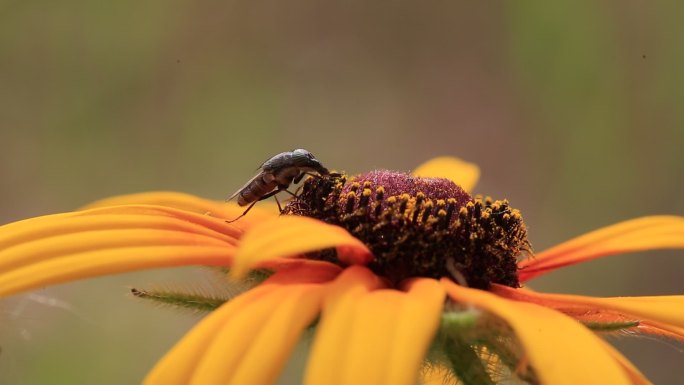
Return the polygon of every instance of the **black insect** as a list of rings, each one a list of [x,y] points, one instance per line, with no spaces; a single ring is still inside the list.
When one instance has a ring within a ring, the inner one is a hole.
[[[303,149],[295,149],[295,150],[278,154],[265,161],[259,168],[260,172],[251,179],[241,188],[232,195],[228,200],[237,197],[237,203],[241,206],[250,205],[241,215],[234,219],[226,222],[231,223],[243,217],[257,202],[271,197],[282,191],[287,191],[287,188],[293,183],[299,183],[305,175],[315,176],[314,172],[319,175],[328,175],[329,171],[308,151]]]

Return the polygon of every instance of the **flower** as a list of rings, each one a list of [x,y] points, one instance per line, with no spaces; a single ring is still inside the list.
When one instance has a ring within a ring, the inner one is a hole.
[[[47,285],[89,277],[150,268],[185,265],[229,266],[231,276],[240,278],[256,268],[273,272],[264,281],[215,309],[166,354],[145,379],[145,384],[273,384],[303,331],[315,323],[315,331],[305,375],[306,384],[414,384],[428,355],[430,364],[422,370],[426,378],[445,371],[469,384],[495,384],[499,375],[540,384],[643,384],[648,382],[630,362],[598,336],[596,332],[617,331],[664,336],[684,341],[684,296],[600,298],[538,293],[519,286],[540,275],[585,260],[640,250],[684,247],[684,217],[658,216],[630,220],[589,233],[518,262],[518,256],[531,253],[522,216],[507,203],[468,195],[479,176],[478,167],[453,158],[437,158],[416,169],[412,175],[381,171],[350,179],[340,174],[307,180],[301,193],[289,203],[283,216],[257,207],[236,223],[225,222],[243,211],[235,205],[214,202],[179,193],[145,193],[105,199],[79,211],[33,218],[0,226],[0,295],[5,296]]]

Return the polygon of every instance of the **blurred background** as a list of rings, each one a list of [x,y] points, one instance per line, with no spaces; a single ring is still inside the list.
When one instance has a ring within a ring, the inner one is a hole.
[[[507,199],[524,213],[536,251],[596,228],[638,216],[654,214],[684,214],[684,49],[683,2],[663,1],[470,2],[456,1],[261,1],[195,2],[178,0],[96,2],[69,0],[62,2],[2,0],[0,12],[0,223],[73,209],[105,196],[152,190],[176,190],[221,200],[237,189],[270,155],[297,147],[309,149],[328,167],[355,173],[377,168],[408,170],[436,155],[454,155],[479,164],[484,174],[476,192]],[[0,384],[134,384],[200,317],[157,308],[129,297],[127,288],[171,281],[193,281],[203,273],[190,269],[140,272],[64,285],[0,301]],[[684,294],[682,252],[661,251],[609,258],[564,269],[532,282],[536,290],[606,296]],[[672,384],[684,378],[684,346],[661,340],[620,338],[613,341],[655,384]],[[288,370],[296,374],[301,358]],[[297,383],[287,374],[282,383]]]

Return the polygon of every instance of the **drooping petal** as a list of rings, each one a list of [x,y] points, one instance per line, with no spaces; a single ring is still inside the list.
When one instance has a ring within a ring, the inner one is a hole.
[[[132,247],[87,252],[51,259],[16,269],[0,274],[0,296],[5,296],[32,289],[81,279],[124,272],[163,267],[199,265],[213,265],[218,266],[229,265],[235,248],[226,244],[226,247],[184,246]]]
[[[148,228],[192,230],[199,233],[213,236],[234,243],[243,231],[218,219],[186,211],[161,206],[139,205],[130,205],[126,206],[106,207],[81,211],[41,216],[7,224],[0,227],[0,248],[6,248],[30,240],[73,232],[82,232],[89,231],[91,224],[96,231],[99,227],[107,229]]]
[[[655,296],[633,297],[618,297],[602,298],[574,295],[539,293],[524,289],[515,289],[499,285],[493,285],[491,291],[502,297],[520,301],[535,303],[556,309],[574,317],[582,319],[610,320],[610,317],[619,317],[636,320],[644,324],[643,332],[660,334],[657,329],[671,333],[684,341],[684,296]]]
[[[233,202],[216,201],[202,198],[192,195],[183,193],[167,191],[157,191],[123,195],[102,199],[85,206],[84,209],[88,209],[101,207],[125,205],[152,205],[169,207],[228,220],[236,218],[244,212],[246,208],[239,206]],[[277,206],[270,202],[261,202],[252,208],[246,216],[237,221],[232,223],[241,228],[278,215]]]
[[[349,330],[354,328],[354,315],[352,310],[359,297],[373,290],[384,287],[383,282],[369,270],[356,266],[352,266],[344,271],[330,286],[324,304],[324,315],[322,321],[318,326],[314,342],[311,351],[305,379],[305,383],[312,384],[329,384],[333,385],[338,377],[338,373],[341,367],[338,360],[347,354],[346,346]]]
[[[247,232],[241,240],[240,246],[231,273],[236,277],[241,277],[250,269],[266,262],[288,257],[298,256],[304,253],[334,247],[338,247],[338,258],[346,263],[361,264],[368,262],[372,257],[371,253],[361,241],[355,238],[341,227],[330,225],[318,220],[306,217],[294,216],[282,216],[256,225]]]
[[[269,384],[274,383],[287,360],[303,329],[312,322],[319,312],[324,292],[319,285],[287,285],[263,297],[250,308],[244,308],[225,323],[212,339],[189,383],[194,385],[257,384]]]
[[[436,178],[445,178],[454,182],[468,192],[472,192],[479,179],[480,174],[480,170],[478,166],[472,163],[466,162],[458,158],[445,156],[435,158],[424,163],[415,169],[412,174],[419,177]]]
[[[249,311],[252,313],[263,308],[252,309],[263,297],[276,291],[276,287],[265,287],[251,290],[236,297],[208,315],[197,325],[161,359],[143,381],[145,385],[188,385],[192,377],[207,348],[215,336],[223,327],[229,323],[236,313]],[[234,349],[238,345],[232,344],[225,349]]]
[[[458,286],[448,279],[442,279],[442,283],[446,288],[448,296],[459,302],[476,306],[492,313],[502,318],[510,325],[523,347],[528,360],[542,384],[567,385],[584,384],[632,384],[630,378],[621,365],[605,347],[600,339],[589,330],[571,318],[559,312],[535,304],[508,300],[485,291]]]
[[[561,267],[605,256],[646,250],[684,248],[684,218],[675,216],[651,216],[626,221],[591,232],[551,248],[519,263],[519,278],[523,282]]]
[[[318,269],[309,267],[290,269],[276,273],[256,288],[233,299],[205,318],[195,327],[175,346],[166,355],[147,376],[144,383],[148,385],[227,384],[245,384],[249,383],[268,384],[275,381],[303,329],[312,321],[319,312],[326,291],[324,283],[334,278],[338,273],[327,268]]]
[[[415,279],[405,286],[406,293],[402,295],[402,303],[395,320],[395,330],[389,338],[392,342],[390,349],[390,358],[385,375],[388,380],[384,383],[399,384],[412,384],[411,377],[415,378],[421,366],[429,345],[437,330],[446,294],[444,289],[439,285],[438,281],[431,279]],[[367,315],[369,321],[374,318],[371,313]]]
[[[151,268],[186,265],[230,265],[237,241],[242,231],[218,219],[166,207],[140,205],[108,207],[70,213],[44,216],[8,224],[0,227],[0,295],[6,295],[33,288],[88,277]]]
[[[419,369],[429,344],[437,329],[444,298],[444,291],[434,279],[417,279],[407,285],[407,292],[380,288],[380,281],[366,268],[358,266],[349,268],[332,284],[331,293],[326,299],[323,316],[315,337],[305,377],[305,384],[331,384],[415,384]]]

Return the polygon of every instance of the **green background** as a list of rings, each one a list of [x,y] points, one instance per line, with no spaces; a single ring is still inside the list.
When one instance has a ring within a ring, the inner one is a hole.
[[[508,200],[524,214],[537,251],[595,228],[642,215],[684,213],[684,26],[684,2],[668,1],[465,2],[461,1],[146,1],[4,1],[0,4],[0,223],[73,209],[93,200],[118,194],[154,190],[177,190],[220,200],[235,191],[269,155],[297,147],[309,148],[326,166],[354,173],[377,168],[408,170],[436,155],[455,155],[482,165],[483,177],[476,191]],[[128,287],[168,281],[190,281],[203,275],[192,269],[134,273],[59,286],[0,301],[0,384],[134,384],[200,317],[156,308],[128,297]],[[532,282],[536,290],[609,296],[683,294],[681,252],[663,251],[615,257],[571,267]],[[650,338],[617,339],[616,345],[657,384],[670,384],[684,377],[682,345]],[[286,374],[283,383],[297,382]]]

